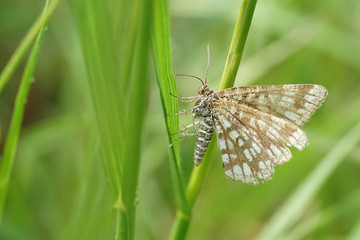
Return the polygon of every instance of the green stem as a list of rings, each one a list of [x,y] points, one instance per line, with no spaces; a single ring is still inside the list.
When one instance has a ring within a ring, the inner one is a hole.
[[[219,91],[233,86],[242,55],[243,51],[255,8],[256,4],[256,0],[244,0],[241,7],[235,27],[228,55],[219,88]],[[187,189],[187,198],[190,208],[192,208],[200,191],[212,154],[215,145],[216,139],[214,136],[207,150],[201,165],[193,169]],[[191,218],[190,215],[184,217],[181,212],[177,212],[176,216],[169,239],[174,240],[185,238]]]
[[[187,230],[189,226],[191,218],[191,216],[189,215],[185,215],[180,211],[179,210],[176,214],[175,220],[174,222],[171,230],[169,239],[174,240],[182,240],[186,238]]]
[[[225,66],[223,72],[219,88],[219,91],[228,88],[233,87],[240,62],[242,57],[245,44],[250,26],[255,8],[257,0],[244,0],[241,7],[233,35]]]
[[[46,11],[40,16],[37,19],[24,38],[4,68],[0,75],[0,95],[12,76],[27,52],[31,45],[34,41],[42,26],[47,24],[48,21],[61,1],[62,0],[53,0],[50,4]]]
[[[49,0],[47,0],[45,4],[44,10],[42,16],[43,20],[39,21],[44,25],[41,25],[37,38],[30,55],[25,69],[22,78],[18,91],[15,102],[14,110],[13,112],[9,130],[5,143],[2,161],[0,167],[0,223],[2,218],[9,184],[10,177],[12,170],[19,137],[28,95],[32,81],[33,81],[33,76],[43,38],[46,21],[44,19],[48,8]]]

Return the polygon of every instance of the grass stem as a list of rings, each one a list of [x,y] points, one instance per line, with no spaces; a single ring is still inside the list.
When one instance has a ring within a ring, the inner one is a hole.
[[[242,55],[255,8],[256,4],[256,0],[243,0],[241,8],[236,23],[228,55],[219,88],[219,91],[233,86]],[[208,148],[201,165],[193,169],[187,188],[187,199],[191,209],[192,209],[199,193],[209,164],[216,141],[216,137],[214,136]],[[169,239],[173,240],[184,239],[188,230],[189,224],[191,217],[183,217],[178,215],[182,213],[177,211],[177,213]]]

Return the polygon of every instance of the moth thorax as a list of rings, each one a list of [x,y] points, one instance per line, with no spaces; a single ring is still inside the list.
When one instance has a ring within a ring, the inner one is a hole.
[[[210,103],[205,99],[207,98],[202,98],[197,102],[196,102],[195,106],[196,106],[192,113],[194,113],[196,117],[206,117],[211,115],[211,108]]]

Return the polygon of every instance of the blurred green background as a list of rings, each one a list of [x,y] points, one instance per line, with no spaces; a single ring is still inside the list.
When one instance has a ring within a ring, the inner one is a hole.
[[[235,86],[251,84],[280,84],[311,83],[324,85],[330,93],[323,105],[303,128],[311,143],[302,153],[292,148],[293,158],[289,163],[277,167],[273,180],[256,187],[229,180],[224,174],[218,149],[214,153],[200,196],[194,207],[188,239],[253,239],[268,225],[293,192],[297,191],[323,159],[346,135],[360,119],[360,2],[356,0],[296,1],[260,0],[257,4]],[[108,187],[98,152],[94,151],[98,143],[94,137],[94,117],[85,67],[70,2],[64,0],[51,18],[45,36],[35,73],[35,80],[29,94],[3,221],[0,227],[0,239],[111,239],[114,222]],[[169,4],[171,25],[171,47],[174,73],[185,73],[203,77],[207,62],[206,45],[210,43],[211,57],[208,83],[211,88],[217,89],[225,62],[241,1],[202,0],[194,2],[190,0],[176,1],[171,0]],[[136,239],[167,239],[176,210],[169,168],[169,149],[163,114],[152,59],[147,69],[150,84],[142,141],[136,224]],[[338,164],[318,187],[296,221],[284,234],[284,239],[352,239],[360,225],[360,149],[358,143]],[[44,1],[0,0],[0,70],[5,65],[42,9]],[[2,152],[11,117],[16,93],[24,66],[22,64],[0,96],[0,148]],[[192,157],[195,139],[188,139],[181,142],[182,174],[187,182],[193,166]],[[196,95],[200,83],[192,79],[177,77],[177,85],[180,97]],[[180,118],[180,127],[189,124],[189,118]],[[180,109],[188,107],[180,104]]]

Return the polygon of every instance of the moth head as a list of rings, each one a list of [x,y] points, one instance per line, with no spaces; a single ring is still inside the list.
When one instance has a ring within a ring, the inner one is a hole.
[[[210,90],[208,86],[204,84],[204,85],[201,86],[198,91],[198,94],[202,95],[206,95],[204,94]]]

